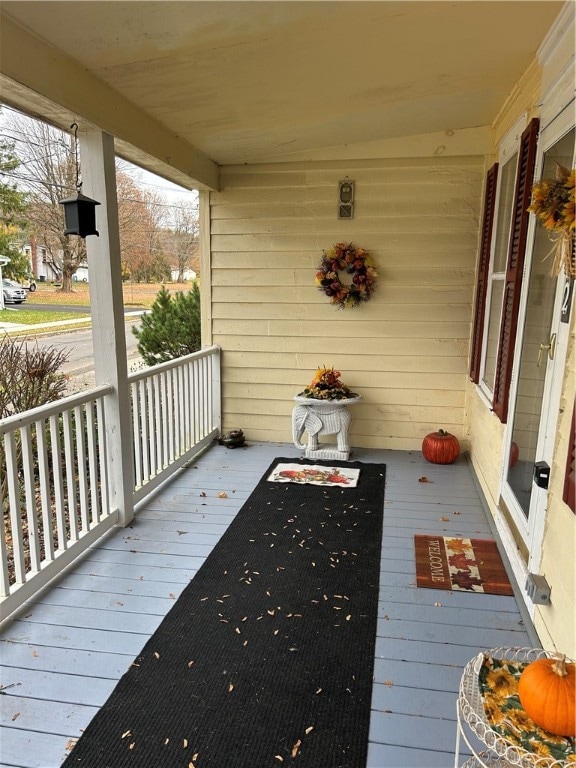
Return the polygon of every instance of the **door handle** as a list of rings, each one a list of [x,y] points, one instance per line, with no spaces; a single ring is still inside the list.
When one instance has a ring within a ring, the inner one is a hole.
[[[549,343],[542,343],[539,345],[539,349],[537,361],[537,367],[540,367],[542,363],[542,352],[547,351],[549,359],[552,360],[554,359],[556,343],[557,336],[554,332],[550,338]]]

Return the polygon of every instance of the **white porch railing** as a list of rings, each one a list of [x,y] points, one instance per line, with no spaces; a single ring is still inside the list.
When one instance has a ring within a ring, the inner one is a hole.
[[[139,502],[178,469],[219,435],[221,419],[220,388],[220,350],[216,345],[187,356],[151,367],[142,372],[130,375],[134,449],[135,503]]]
[[[119,521],[118,510],[109,508],[107,448],[110,435],[106,429],[105,398],[113,392],[112,385],[104,385],[0,421],[0,499],[3,509],[8,508],[0,534],[0,621],[6,619]],[[149,368],[129,377],[132,407],[134,462],[134,503],[139,502],[220,434],[220,349],[214,346],[188,356]]]

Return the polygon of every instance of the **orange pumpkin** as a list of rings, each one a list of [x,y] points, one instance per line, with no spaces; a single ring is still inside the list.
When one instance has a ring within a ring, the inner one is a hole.
[[[424,439],[422,445],[422,451],[425,459],[431,463],[440,464],[451,464],[458,458],[460,451],[460,447],[458,439],[453,435],[440,428],[437,432],[429,433]]]
[[[518,687],[518,694],[524,710],[535,723],[552,734],[572,737],[576,735],[576,716],[575,711],[576,689],[576,672],[574,663],[566,663],[564,655],[559,658],[545,658],[534,661],[525,668],[520,677]]]

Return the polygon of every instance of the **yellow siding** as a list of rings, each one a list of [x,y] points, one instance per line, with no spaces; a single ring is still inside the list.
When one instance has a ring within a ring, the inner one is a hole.
[[[562,384],[560,415],[557,428],[550,486],[548,494],[541,560],[538,573],[544,576],[551,588],[551,605],[534,607],[534,621],[540,640],[545,648],[558,650],[576,658],[576,517],[562,499],[571,419],[576,389],[576,355],[574,333],[574,317],[576,310],[573,301],[569,348]],[[494,124],[495,140],[493,151],[497,154],[498,142],[522,113],[528,119],[539,112],[543,94],[554,88],[544,105],[547,120],[562,111],[573,92],[574,50],[574,24],[573,11],[566,7],[564,21],[558,25],[557,30],[548,43],[552,52],[543,72],[537,64],[532,65],[512,92]],[[476,386],[469,383],[467,390],[467,425],[470,433],[472,462],[492,513],[502,524],[503,516],[499,506],[504,427],[494,415]],[[519,418],[521,424],[526,404],[519,402]],[[525,585],[519,584],[521,591]]]
[[[541,637],[545,632],[552,638],[554,647],[576,659],[576,614],[575,610],[576,588],[576,516],[562,500],[566,463],[569,447],[570,427],[576,393],[576,347],[574,330],[575,326],[575,309],[573,305],[570,338],[554,457],[551,470],[551,480],[540,570],[552,588],[552,605],[538,608],[535,617],[535,626]]]
[[[363,402],[354,407],[350,438],[353,446],[419,450],[424,434],[443,426],[465,442],[464,413],[469,338],[483,172],[483,157],[402,159],[398,160],[300,163],[222,168],[220,193],[210,193],[210,269],[212,289],[210,315],[213,342],[223,348],[223,429],[241,426],[250,439],[291,440],[292,397],[309,382],[317,365],[336,366],[349,386],[363,395]],[[369,250],[377,264],[379,276],[375,294],[369,302],[354,309],[337,310],[314,285],[315,272],[323,251],[341,240]],[[347,176],[356,181],[355,215],[351,221],[337,219],[337,181]]]

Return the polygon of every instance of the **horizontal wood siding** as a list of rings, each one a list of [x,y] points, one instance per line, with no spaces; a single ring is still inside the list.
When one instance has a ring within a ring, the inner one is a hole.
[[[464,411],[473,288],[484,165],[481,157],[359,161],[351,163],[300,163],[222,168],[220,192],[210,194],[211,340],[223,348],[223,429],[241,426],[251,439],[287,440],[291,433],[292,397],[304,388],[318,365],[336,366],[349,387],[361,393],[364,401],[355,408],[350,436],[352,446],[405,449],[418,448],[425,433],[444,426],[465,441]],[[313,278],[323,250],[342,240],[370,250],[379,272],[376,292],[368,303],[353,309],[338,311],[315,286]],[[356,182],[354,219],[337,220],[337,181],[347,176]]]

